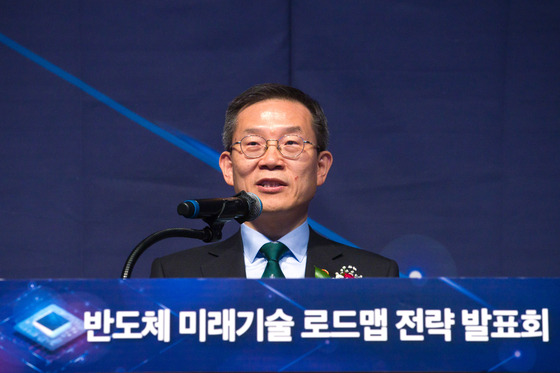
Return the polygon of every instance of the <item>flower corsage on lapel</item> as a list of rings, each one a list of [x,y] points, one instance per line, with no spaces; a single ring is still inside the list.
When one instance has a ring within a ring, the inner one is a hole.
[[[336,272],[334,278],[362,278],[362,276],[357,273],[356,267],[348,265],[350,266],[343,266],[340,270]],[[331,277],[328,271],[315,266],[315,278],[331,278]]]

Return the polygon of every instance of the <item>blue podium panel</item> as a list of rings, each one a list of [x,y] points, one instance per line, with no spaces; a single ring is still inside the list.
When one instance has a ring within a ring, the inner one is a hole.
[[[478,372],[482,371],[543,372],[560,371],[556,357],[559,351],[560,279],[510,279],[434,278],[430,279],[253,280],[235,279],[72,280],[10,281],[0,282],[0,367],[6,372],[260,372],[264,371],[337,372]]]

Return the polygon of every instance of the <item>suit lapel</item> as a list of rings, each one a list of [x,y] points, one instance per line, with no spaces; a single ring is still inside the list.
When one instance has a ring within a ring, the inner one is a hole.
[[[306,269],[305,272],[305,277],[315,277],[315,266],[327,270],[332,277],[336,270],[334,261],[344,255],[341,249],[341,245],[339,245],[334,242],[324,238],[311,229],[310,230],[310,236],[308,245]]]
[[[208,246],[208,255],[214,257],[201,266],[201,270],[203,277],[211,277],[246,278],[246,274],[243,251],[243,245],[240,230],[236,234],[221,242]],[[310,234],[308,246],[306,267],[305,272],[305,277],[314,278],[315,266],[328,271],[332,277],[339,268],[335,268],[338,263],[336,260],[341,258],[343,254],[342,245],[327,239],[317,234],[314,230],[310,229]]]
[[[246,278],[243,250],[243,244],[239,230],[236,234],[225,240],[209,247],[208,254],[214,258],[201,266],[203,277],[211,277]]]

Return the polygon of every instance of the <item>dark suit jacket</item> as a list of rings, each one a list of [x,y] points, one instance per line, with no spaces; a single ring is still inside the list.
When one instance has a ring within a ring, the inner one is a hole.
[[[243,250],[243,245],[240,230],[235,235],[223,241],[182,251],[156,259],[152,264],[151,277],[181,278],[216,278],[220,277],[239,278],[246,278]],[[332,277],[344,266],[350,265],[357,268],[357,274],[367,277],[398,277],[399,273],[397,262],[371,252],[347,246],[325,238],[310,229],[305,277],[314,277],[314,266],[327,270]]]

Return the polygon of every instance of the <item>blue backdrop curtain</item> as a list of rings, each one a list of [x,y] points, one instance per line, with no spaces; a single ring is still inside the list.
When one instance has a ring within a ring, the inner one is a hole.
[[[274,82],[294,85],[320,100],[329,118],[334,165],[326,185],[320,188],[310,215],[317,228],[364,249],[388,255],[400,263],[403,277],[415,271],[426,276],[558,276],[560,233],[560,3],[556,1],[362,1],[310,0],[230,1],[43,1],[21,0],[0,3],[0,233],[0,277],[7,279],[61,277],[118,277],[125,260],[134,246],[150,233],[169,227],[203,227],[201,222],[182,219],[174,212],[177,204],[187,198],[227,197],[234,193],[223,181],[217,165],[225,107],[234,96],[255,83]],[[132,277],[146,277],[152,258],[201,243],[183,239],[171,239],[151,248],[140,260]],[[232,234],[239,226],[228,222],[223,234]]]

